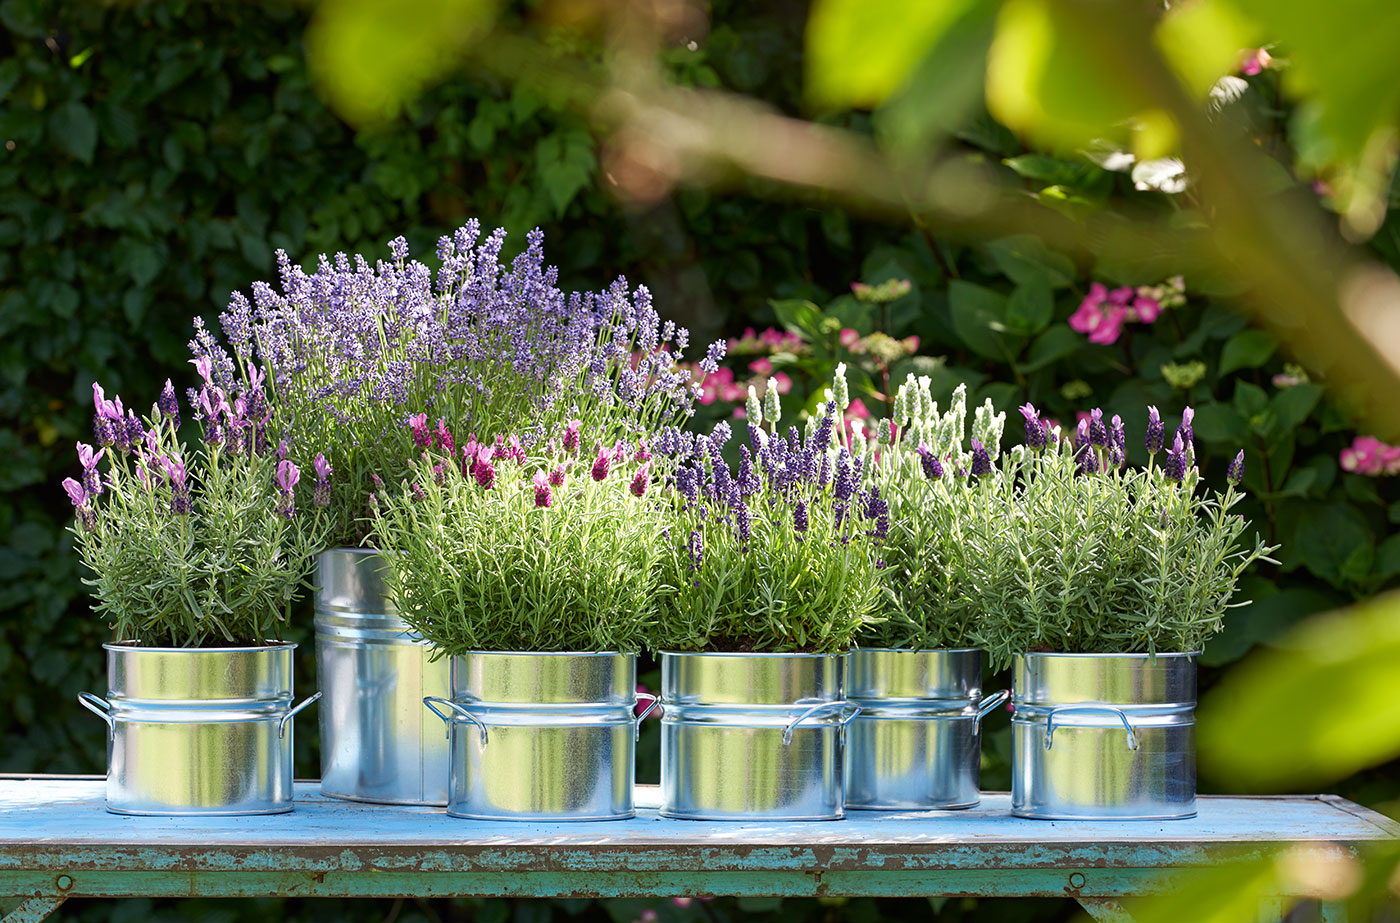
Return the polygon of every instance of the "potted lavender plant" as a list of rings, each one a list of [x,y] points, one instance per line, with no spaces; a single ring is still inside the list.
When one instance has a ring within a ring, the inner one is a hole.
[[[793,427],[784,435],[775,428],[780,409],[775,383],[769,382],[765,410],[752,398],[748,415],[749,444],[740,448],[737,472],[720,454],[729,435],[727,423],[696,443],[675,474],[668,492],[669,539],[662,549],[658,620],[652,645],[662,653],[662,813],[672,817],[720,819],[835,819],[843,816],[842,729],[858,710],[842,698],[843,653],[877,606],[883,541],[890,527],[888,509],[876,490],[865,487],[863,465],[843,446],[833,448],[837,409],[830,401],[804,439]]]
[[[652,456],[645,444],[596,444],[591,458],[581,450],[589,432],[570,425],[561,443],[552,440],[529,455],[516,436],[479,445],[469,438],[461,455],[426,452],[401,489],[375,494],[375,537],[386,554],[388,596],[406,621],[451,665],[451,697],[426,696],[423,703],[447,724],[450,741],[449,815],[494,820],[610,820],[633,815],[634,743],[638,724],[635,659],[653,619],[659,518],[648,499]]]
[[[1007,697],[1005,691],[983,697],[981,686],[983,654],[975,641],[979,620],[989,604],[984,594],[997,591],[979,548],[1004,525],[1000,514],[1008,487],[997,464],[1005,413],[997,413],[989,400],[976,410],[968,443],[965,384],[958,386],[945,413],[932,399],[929,379],[910,375],[895,395],[893,419],[877,423],[870,439],[854,420],[848,446],[865,464],[869,479],[889,505],[893,524],[882,551],[890,576],[885,589],[884,620],[862,629],[848,658],[847,696],[863,709],[849,729],[846,751],[846,807],[864,809],[911,810],[969,808],[980,802],[981,719]],[[838,367],[833,389],[838,409],[849,400],[843,367]]]
[[[1242,497],[1243,452],[1227,467],[1225,492],[1204,491],[1193,457],[1190,408],[1168,446],[1159,412],[1150,407],[1147,433],[1148,467],[1138,470],[1126,465],[1122,423],[1096,410],[1081,423],[1074,439],[1047,438],[1036,410],[1025,405],[1027,448],[1008,455],[1004,475],[1017,489],[997,546],[989,550],[1011,584],[983,614],[981,635],[995,665],[1013,665],[1014,743],[1013,814],[1038,818],[1168,819],[1195,815],[1194,723],[1196,658],[1208,638],[1218,632],[1243,570],[1275,550],[1256,538],[1251,546],[1242,540],[1249,523],[1231,511]],[[1164,464],[1155,463],[1166,447]]]
[[[314,487],[302,479],[286,441],[272,447],[265,396],[256,386],[231,396],[213,384],[208,363],[198,364],[206,380],[196,399],[204,441],[193,451],[178,442],[179,405],[170,381],[144,422],[94,384],[96,446],[77,445],[83,476],[63,482],[78,519],[73,529],[99,613],[113,628],[113,641],[106,644],[109,689],[106,699],[84,692],[78,699],[109,725],[107,809],[122,814],[259,814],[292,811],[292,716],[320,696],[315,695],[292,708],[292,652],[296,645],[280,641],[281,623],[311,574],[315,552],[324,540],[331,471],[318,455]]]
[[[411,258],[403,238],[390,242],[391,259],[371,265],[361,257],[322,257],[314,272],[304,272],[279,251],[280,292],[261,282],[253,286],[251,301],[236,293],[222,319],[229,352],[202,328],[192,345],[197,355],[211,360],[217,382],[228,389],[236,377],[266,373],[277,424],[302,444],[324,445],[335,477],[329,546],[318,560],[316,607],[317,659],[322,691],[322,792],[331,796],[376,802],[441,805],[447,802],[447,756],[436,729],[421,722],[423,697],[449,695],[447,660],[434,660],[385,595],[385,565],[370,533],[374,522],[368,503],[377,476],[394,485],[409,473],[419,447],[430,444],[442,455],[454,454],[469,433],[513,432],[531,452],[581,418],[609,441],[655,432],[664,443],[689,412],[696,386],[678,362],[687,332],[660,320],[644,287],[631,291],[623,279],[599,294],[564,293],[556,284],[557,271],[544,263],[542,233],[533,231],[524,252],[506,266],[500,261],[504,230],[482,237],[475,219],[437,244],[438,272]]]

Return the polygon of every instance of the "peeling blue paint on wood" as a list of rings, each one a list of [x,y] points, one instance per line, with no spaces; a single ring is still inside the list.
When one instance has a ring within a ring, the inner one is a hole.
[[[447,817],[440,809],[365,805],[322,798],[313,784],[297,783],[297,811],[282,815],[222,818],[121,817],[104,811],[102,781],[40,778],[0,780],[0,894],[61,901],[65,897],[301,895],[335,897],[459,896],[590,897],[732,895],[779,896],[1055,896],[1102,900],[1103,913],[1112,913],[1121,897],[1162,892],[1188,870],[1297,843],[1334,842],[1353,849],[1400,835],[1400,824],[1334,796],[1252,798],[1202,797],[1197,819],[1166,822],[1044,822],[1011,818],[1006,794],[987,793],[980,808],[954,812],[854,812],[845,821],[805,823],[727,823],[668,820],[655,814],[656,790],[638,787],[639,816],[631,821],[569,824],[474,821]]]

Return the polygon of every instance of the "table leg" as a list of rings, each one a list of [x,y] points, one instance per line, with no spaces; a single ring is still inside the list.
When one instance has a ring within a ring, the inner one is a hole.
[[[25,900],[8,914],[4,916],[0,923],[40,923],[66,901],[66,895],[36,895]]]
[[[1104,923],[1132,923],[1133,918],[1118,900],[1102,898],[1078,897],[1076,899],[1092,919]]]

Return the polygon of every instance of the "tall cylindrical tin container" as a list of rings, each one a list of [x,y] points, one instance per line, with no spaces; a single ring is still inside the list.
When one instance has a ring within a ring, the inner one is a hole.
[[[440,806],[447,803],[448,753],[439,723],[422,707],[423,697],[449,695],[449,667],[447,658],[430,661],[431,647],[409,628],[386,598],[380,553],[369,549],[336,548],[322,553],[317,561],[315,608],[316,648],[319,686],[325,697],[320,710],[322,794],[332,797],[378,803]]]
[[[1032,654],[1019,655],[1014,661],[1013,773],[1012,812],[1018,816],[1045,819],[1165,820],[1195,816],[1195,749],[1196,657],[1195,653],[1127,654]]]
[[[611,653],[549,653],[475,652],[451,658],[452,698],[424,697],[423,704],[446,723],[450,747],[447,814],[459,817],[494,820],[570,821],[625,819],[634,816],[635,746],[639,722],[651,708],[636,715],[636,656]]]
[[[661,756],[662,814],[668,817],[721,820],[828,820],[844,817],[842,746],[845,726],[860,710],[842,697],[843,655],[728,653],[701,653],[662,653],[662,749]]]
[[[907,650],[857,649],[848,654],[846,696],[862,709],[849,728],[846,746],[846,804],[847,809],[918,810],[971,808],[979,803],[981,742],[980,725],[983,717],[1008,697],[1003,691],[984,698],[981,693],[982,653],[980,649]]]
[[[106,644],[109,692],[106,699],[84,692],[78,700],[109,724],[106,808],[113,813],[144,815],[217,815],[282,813],[293,810],[292,717],[320,696],[315,695],[292,708],[292,652],[297,645],[288,643],[248,648],[150,648],[127,644]]]

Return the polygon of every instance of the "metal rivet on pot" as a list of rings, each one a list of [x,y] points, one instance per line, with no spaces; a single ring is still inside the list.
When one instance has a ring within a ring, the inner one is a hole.
[[[1085,883],[1085,878],[1083,874],[1078,872],[1070,874],[1069,881],[1070,887],[1075,890],[1081,889]]]
[[[56,885],[59,890],[65,892],[69,890],[73,887],[74,881],[70,876],[65,874],[66,875],[60,875],[56,880]]]

